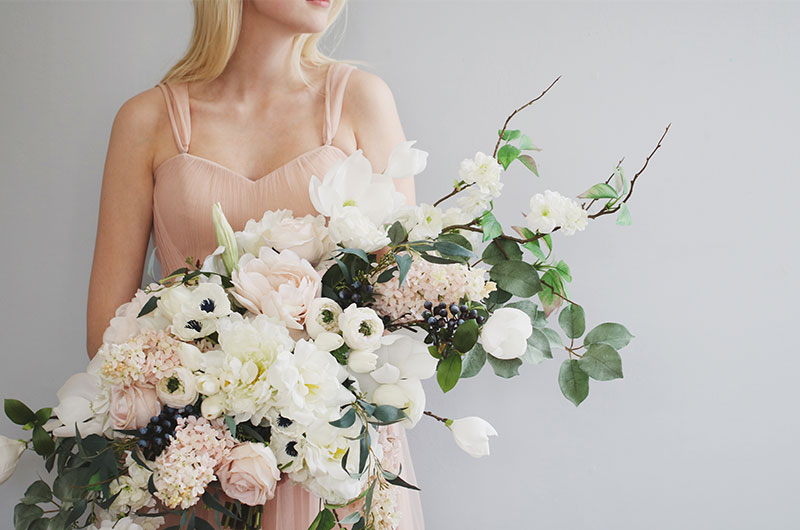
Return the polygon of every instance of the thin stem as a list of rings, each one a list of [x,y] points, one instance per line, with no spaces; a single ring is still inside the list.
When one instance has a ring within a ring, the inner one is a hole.
[[[431,417],[435,419],[440,422],[447,424],[448,419],[439,416],[430,411],[424,411],[423,414]]]
[[[492,156],[496,158],[499,149],[503,134],[506,130],[511,119],[518,113],[527,107],[531,105],[540,99],[554,86],[561,76],[558,76],[541,94],[515,110],[509,115],[505,121],[502,129],[498,137]]]
[[[540,279],[540,283],[541,283],[547,287],[557,296],[567,302],[574,305],[579,305],[562,295],[552,286],[548,283]]]

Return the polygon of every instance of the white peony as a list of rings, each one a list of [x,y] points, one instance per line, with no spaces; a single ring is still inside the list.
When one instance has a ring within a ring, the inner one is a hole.
[[[478,151],[472,159],[464,159],[461,163],[459,169],[459,177],[466,183],[476,186],[485,197],[492,199],[500,195],[503,185],[499,180],[503,170],[502,166],[492,157]]]
[[[243,231],[236,233],[236,238],[243,251],[257,256],[262,246],[270,247],[278,251],[289,249],[315,266],[328,256],[334,246],[328,236],[328,230],[323,216],[307,215],[303,217],[293,217],[291,210],[279,210],[275,211],[267,211],[259,221],[251,219],[247,222]]]
[[[527,340],[534,331],[529,316],[519,309],[503,307],[494,311],[482,327],[479,337],[479,341],[486,352],[498,359],[513,359],[521,357],[527,351]]]
[[[460,448],[475,458],[489,455],[489,442],[488,438],[491,436],[498,436],[496,430],[486,421],[478,417],[468,417],[460,419],[451,420],[447,423],[453,433],[455,441]]]
[[[26,447],[23,441],[10,439],[0,434],[0,485],[8,480],[13,474],[17,466],[19,460]]]
[[[245,318],[238,314],[233,314],[228,318],[220,321],[218,328],[218,338],[221,348],[226,354],[244,360],[251,360],[263,370],[268,368],[280,352],[292,350],[294,343],[287,329],[283,323],[265,315],[257,315],[251,318]]]
[[[410,178],[420,173],[426,168],[428,153],[424,151],[411,147],[417,141],[413,140],[399,143],[391,150],[387,166],[382,175],[392,178]]]
[[[339,332],[338,318],[342,311],[340,305],[332,299],[323,297],[314,299],[309,306],[306,316],[305,324],[306,330],[310,337],[315,338],[322,333],[326,332],[335,333]]]
[[[337,212],[331,219],[328,225],[331,239],[346,248],[358,248],[368,252],[373,252],[387,246],[390,242],[386,230],[372,220],[360,209],[354,206],[346,206]]]
[[[373,309],[363,307],[359,308],[355,304],[351,304],[339,316],[339,325],[346,343],[353,350],[373,351],[380,345],[381,337],[384,331],[384,325],[382,320]]]

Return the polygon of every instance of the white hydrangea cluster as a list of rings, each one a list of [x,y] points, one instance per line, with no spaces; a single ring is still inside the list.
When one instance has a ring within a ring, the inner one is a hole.
[[[526,218],[528,228],[534,232],[545,233],[551,233],[557,226],[566,235],[571,235],[578,231],[584,230],[588,223],[588,212],[581,207],[577,202],[554,191],[547,190],[543,193],[536,194],[530,198],[530,211]]]

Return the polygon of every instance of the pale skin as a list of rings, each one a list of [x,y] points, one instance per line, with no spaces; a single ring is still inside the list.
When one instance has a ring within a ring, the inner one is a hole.
[[[289,53],[292,36],[298,33],[313,33],[325,30],[329,8],[304,0],[244,0],[242,30],[234,53],[222,74],[214,80],[189,83],[192,130],[189,153],[214,161],[244,176],[255,179],[322,143],[321,127],[324,117],[323,87],[325,66],[306,72],[315,88],[310,90],[290,68]],[[140,285],[152,223],[153,172],[162,162],[178,153],[163,96],[159,88],[152,88],[133,97],[122,105],[113,122],[103,176],[96,241],[87,303],[87,354],[93,358],[102,342],[102,336],[117,307],[130,300]],[[405,138],[393,95],[387,84],[377,75],[358,69],[352,72],[345,91],[341,121],[332,143],[348,154],[360,148],[377,173],[385,169],[391,149]],[[406,195],[411,205],[415,199],[413,179],[396,182],[398,189]]]

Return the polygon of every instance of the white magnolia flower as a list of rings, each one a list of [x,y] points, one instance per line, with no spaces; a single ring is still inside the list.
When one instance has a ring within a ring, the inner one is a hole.
[[[527,351],[527,340],[534,331],[529,316],[519,309],[503,307],[494,311],[483,326],[479,338],[480,343],[486,352],[499,359],[513,359],[521,357]]]
[[[410,147],[417,141],[413,140],[399,143],[391,151],[386,169],[384,170],[383,175],[392,178],[410,178],[420,173],[426,168],[428,153],[424,151]]]
[[[236,233],[236,238],[240,247],[246,252],[257,256],[261,247],[267,246],[279,251],[289,249],[315,266],[328,256],[334,246],[328,236],[328,230],[323,216],[307,215],[303,217],[294,217],[291,210],[267,211],[259,221],[251,219],[247,222],[243,231]]]
[[[160,379],[156,387],[158,398],[161,403],[176,408],[180,408],[186,405],[195,403],[199,395],[196,378],[192,371],[182,366],[174,368],[164,377]]]
[[[435,239],[441,233],[443,226],[443,215],[440,209],[431,205],[423,203],[415,208],[416,218],[416,222],[414,226],[409,232],[409,240]]]
[[[309,306],[307,312],[305,322],[306,330],[311,337],[315,339],[323,332],[338,333],[339,329],[338,322],[338,317],[343,311],[338,303],[331,299],[322,297],[314,299]]]
[[[222,260],[222,256],[225,251],[225,247],[221,245],[205,258],[200,270],[206,272],[210,272],[223,275],[228,275],[229,273],[225,265]]]
[[[588,223],[588,212],[582,208],[577,202],[549,189],[542,193],[531,196],[530,203],[531,210],[526,219],[528,227],[534,232],[547,233],[552,232],[558,225],[566,235],[572,235],[577,231],[584,230]]]
[[[314,337],[314,343],[320,350],[331,352],[338,349],[344,345],[344,340],[342,336],[337,333],[323,332]]]
[[[481,152],[477,152],[473,159],[464,159],[461,163],[459,169],[459,176],[465,183],[475,185],[486,198],[493,199],[500,195],[503,185],[500,181],[500,177],[503,170],[502,166],[492,157]]]
[[[0,434],[0,485],[8,480],[13,474],[20,458],[25,449],[25,445],[22,441],[10,439]]]
[[[331,239],[346,248],[358,248],[368,252],[373,252],[387,246],[390,242],[385,229],[379,224],[373,221],[360,209],[354,206],[346,206],[338,211],[331,219],[328,226]]]
[[[370,351],[353,350],[348,353],[347,365],[350,370],[355,373],[367,373],[375,370],[377,366],[378,356],[374,353]]]
[[[98,354],[92,359],[86,372],[75,374],[67,380],[57,393],[59,404],[52,409],[57,418],[46,423],[45,427],[58,437],[70,437],[75,436],[76,425],[81,436],[85,437],[91,434],[103,434],[110,430],[112,426],[110,415],[110,388],[104,384],[97,372],[103,361],[102,355]]]
[[[339,325],[346,343],[353,350],[373,351],[380,345],[381,337],[384,331],[384,325],[382,320],[373,309],[363,307],[359,308],[354,304],[350,304],[339,317]]]
[[[420,380],[416,378],[410,378],[408,379],[402,379],[393,384],[383,384],[378,386],[372,393],[371,401],[378,405],[390,405],[403,410],[408,417],[408,420],[403,420],[402,425],[408,429],[413,428],[423,415],[426,401],[426,396]]]
[[[453,433],[455,441],[460,448],[475,458],[489,455],[489,442],[488,438],[491,436],[498,436],[496,430],[486,421],[478,417],[467,417],[462,419],[452,420],[447,424]]]
[[[428,347],[423,341],[404,333],[395,332],[381,338],[381,346],[376,352],[384,362],[398,368],[400,378],[415,378],[423,380],[432,377],[435,373],[438,361],[429,354]]]
[[[334,163],[326,173],[322,181],[316,176],[312,176],[309,186],[309,192],[312,203],[317,212],[332,219],[337,218],[346,207],[354,207],[376,226],[382,225],[393,211],[406,202],[404,196],[396,190],[392,178],[384,175],[373,175],[370,163],[364,156],[362,150],[358,149],[344,160]]]

